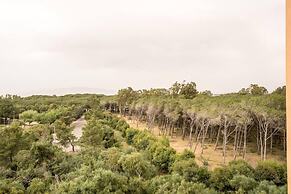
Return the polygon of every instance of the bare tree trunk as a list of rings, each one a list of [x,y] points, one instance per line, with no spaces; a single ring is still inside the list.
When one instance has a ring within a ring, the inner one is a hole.
[[[220,135],[221,131],[221,126],[220,124],[218,131],[216,139],[215,147],[214,150],[216,150],[218,145]]]
[[[270,144],[270,152],[272,155],[273,151],[273,136],[272,132],[273,132],[271,128]]]
[[[197,136],[196,140],[196,144],[194,150],[194,155],[195,153],[199,143],[199,139],[202,131],[204,130],[201,128]]]
[[[239,156],[241,156],[242,149],[243,135],[244,137],[243,127],[241,127],[240,130],[240,135],[239,139],[238,150]]]
[[[259,155],[260,151],[260,131],[259,133],[260,128],[258,129],[257,130],[257,152]]]
[[[186,139],[185,138],[185,134],[186,126],[185,127],[186,122],[186,118],[183,119],[182,132],[182,140]]]
[[[194,125],[194,120],[192,120],[190,126],[191,124],[190,129],[189,142],[189,146],[191,150],[193,145],[193,140],[192,136]]]
[[[263,160],[263,144],[262,133],[261,128],[259,134],[260,132],[260,150],[261,160]]]
[[[234,142],[233,149],[234,157],[234,161],[236,159],[236,155],[237,145],[237,141],[238,137],[236,136],[238,136],[238,132],[237,127],[235,127],[235,131]]]
[[[226,159],[226,151],[227,137],[227,128],[224,128],[223,131],[223,159],[225,165]]]
[[[244,142],[243,155],[243,159],[245,159],[246,154],[247,140],[247,125],[245,125],[244,128]]]
[[[75,147],[73,143],[71,141],[70,145],[71,143],[72,151],[75,152]]]
[[[203,127],[203,134],[201,146],[201,155],[202,155],[204,151],[204,147],[205,137],[207,136],[208,130],[210,123],[208,120],[208,124],[207,122],[206,127]]]
[[[264,133],[264,154],[263,152],[264,156],[263,154],[263,160],[266,160],[267,148],[267,139],[268,129],[266,126]]]

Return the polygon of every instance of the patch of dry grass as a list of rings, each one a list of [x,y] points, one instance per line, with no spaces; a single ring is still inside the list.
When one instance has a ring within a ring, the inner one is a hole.
[[[196,162],[200,165],[207,161],[209,169],[213,169],[220,166],[224,166],[223,160],[222,149],[218,147],[218,149],[214,150],[215,145],[205,143],[203,154],[201,154],[202,149],[199,143],[197,147],[195,154],[196,158]],[[172,137],[168,137],[170,142],[171,147],[175,149],[179,153],[183,152],[186,149],[190,149],[189,144],[189,140],[187,137],[183,140],[181,136],[176,136]],[[261,160],[260,155],[251,151],[256,149],[254,145],[248,145],[248,148],[245,160],[254,167],[256,166],[257,162]],[[126,120],[129,125],[133,128],[136,128],[142,130],[147,130],[147,126],[145,122],[138,122],[128,117],[121,117]],[[283,151],[274,149],[273,154],[268,154],[266,159],[271,159],[276,160],[280,162],[286,162]],[[230,144],[227,148],[226,159],[226,163],[230,162],[235,159],[232,153],[232,147]],[[158,137],[163,137],[159,135],[159,129],[156,125],[152,130],[153,134]],[[236,159],[243,159],[242,156],[237,156]],[[196,142],[193,143],[192,152],[194,149]]]

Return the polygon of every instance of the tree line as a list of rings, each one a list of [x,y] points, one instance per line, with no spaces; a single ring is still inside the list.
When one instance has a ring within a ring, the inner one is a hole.
[[[249,143],[256,143],[257,153],[261,155],[261,160],[266,160],[268,153],[273,153],[274,147],[286,151],[286,113],[285,96],[286,90],[285,86],[277,88],[273,93],[268,93],[266,88],[252,83],[249,88],[243,89],[236,93],[227,94],[215,96],[209,91],[197,92],[195,82],[186,83],[182,83],[175,82],[171,88],[167,89],[160,89],[140,90],[136,91],[131,88],[121,89],[116,96],[104,97],[102,103],[104,108],[114,113],[119,113],[123,115],[130,116],[138,121],[145,121],[150,132],[155,125],[159,126],[160,134],[168,136],[181,135],[183,139],[188,139],[189,143],[189,149],[196,151],[198,145],[202,147],[201,154],[203,154],[204,146],[206,142],[215,144],[215,149],[222,149],[224,162],[225,160],[227,146],[232,145],[232,153],[234,160],[239,155],[245,158]]]

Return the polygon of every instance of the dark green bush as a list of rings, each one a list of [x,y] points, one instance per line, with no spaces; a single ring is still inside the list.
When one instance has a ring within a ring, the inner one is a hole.
[[[287,183],[287,168],[285,164],[281,164],[275,161],[269,160],[265,161],[263,161],[258,163],[257,167],[255,169],[255,179],[259,181],[267,180],[268,181],[272,181],[277,185],[283,185]]]

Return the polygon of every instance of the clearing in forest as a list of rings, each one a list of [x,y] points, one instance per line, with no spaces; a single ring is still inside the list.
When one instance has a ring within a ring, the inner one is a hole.
[[[210,170],[220,166],[224,166],[223,159],[223,155],[222,148],[218,147],[215,151],[215,145],[213,144],[205,143],[205,148],[204,146],[203,154],[201,154],[201,144],[198,145],[195,152],[196,159],[198,164],[201,165],[206,162]],[[189,137],[183,140],[181,136],[177,135],[172,137],[168,136],[170,142],[170,146],[176,150],[179,153],[183,152],[185,149],[189,149]],[[260,155],[257,154],[256,150],[255,145],[249,145],[247,151],[245,160],[249,163],[254,167],[256,166],[258,161],[260,161]],[[130,127],[135,128],[142,130],[147,130],[148,128],[146,122],[143,122],[132,119],[132,117],[126,117],[122,116],[130,126]],[[271,159],[276,160],[281,162],[285,162],[284,158],[281,158],[283,154],[281,150],[274,149],[273,154],[268,155],[266,159]],[[234,159],[234,157],[232,154],[232,146],[228,144],[227,149],[230,153],[226,153],[226,164]],[[158,137],[162,137],[159,134],[159,129],[157,125],[152,128],[152,133]],[[243,159],[242,156],[237,156],[236,160],[237,159]],[[195,141],[192,150],[193,152],[196,143]]]

